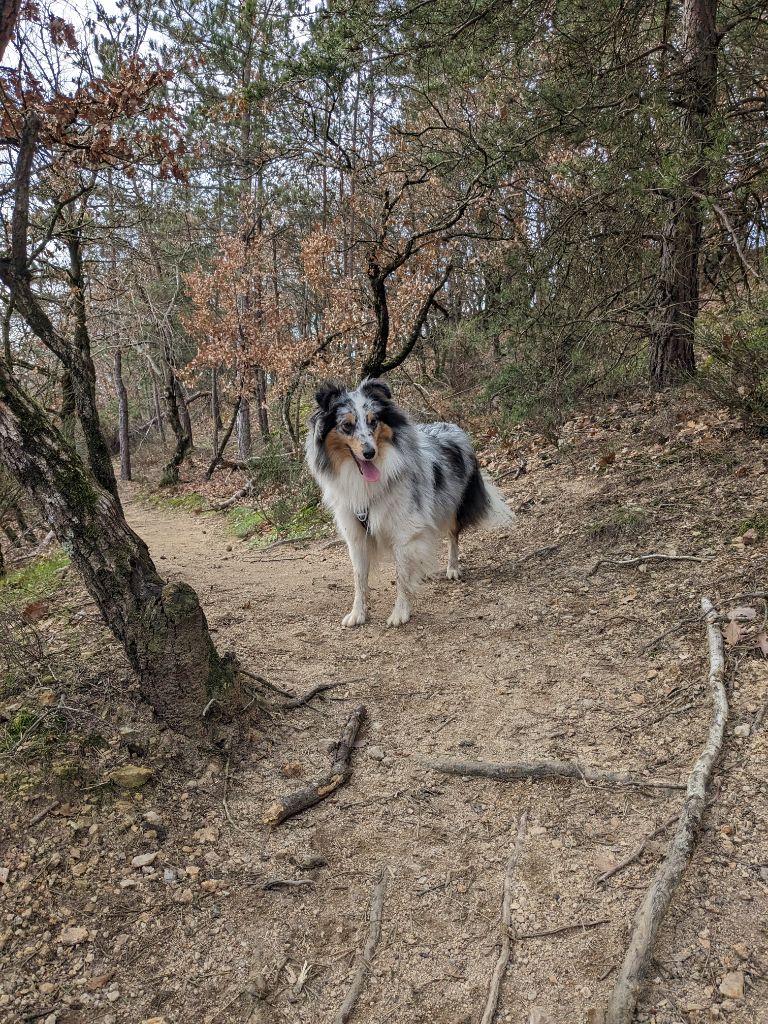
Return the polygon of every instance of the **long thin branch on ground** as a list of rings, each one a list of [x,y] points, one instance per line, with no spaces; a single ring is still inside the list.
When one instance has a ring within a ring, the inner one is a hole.
[[[647,892],[636,915],[628,949],[607,1007],[606,1024],[630,1024],[640,989],[651,961],[656,939],[676,888],[691,857],[704,814],[707,788],[720,753],[728,716],[728,704],[724,681],[724,667],[723,640],[717,612],[708,598],[702,598],[702,611],[705,615],[710,663],[708,678],[712,696],[713,712],[706,743],[689,776],[686,798],[680,816],[679,823],[667,854]]]
[[[576,922],[543,930],[526,933],[517,933],[516,938],[520,940],[544,937],[556,935],[578,930],[584,931],[607,924],[611,923],[611,919],[607,918],[584,922]]]
[[[343,683],[338,682],[336,683],[323,683],[319,684],[314,687],[304,695],[288,700],[282,707],[285,709],[294,709],[302,706],[306,704],[315,697],[329,690],[335,689],[343,685]]]
[[[519,762],[515,763],[459,762],[438,761],[427,765],[432,769],[446,774],[489,778],[499,781],[512,781],[524,779],[571,778],[593,783],[607,783],[616,785],[646,788],[686,789],[684,784],[668,780],[647,779],[621,772],[614,772],[592,769],[574,762],[545,761],[532,763]]]
[[[698,562],[700,563],[706,561],[705,557],[692,555],[675,555],[659,553],[650,553],[648,554],[622,559],[599,558],[587,575],[591,576],[597,572],[601,565],[607,565],[615,567],[629,567],[652,561],[663,561],[678,562],[683,561]]]
[[[328,773],[297,791],[281,797],[270,806],[263,818],[263,824],[271,826],[276,826],[323,800],[347,782],[352,772],[350,763],[352,751],[359,730],[367,715],[366,708],[361,704],[352,712],[337,746],[333,762]]]
[[[383,868],[381,872],[373,893],[369,914],[369,928],[365,944],[359,956],[354,976],[343,1002],[335,1018],[334,1024],[347,1024],[354,1011],[357,1002],[359,998],[377,946],[380,939],[383,907],[387,878],[387,869]]]
[[[517,836],[514,847],[506,868],[504,881],[502,907],[499,929],[500,943],[499,955],[491,977],[488,994],[481,1024],[493,1024],[498,1005],[501,983],[509,961],[512,940],[510,935],[511,909],[513,893],[513,879],[521,854],[526,828],[527,816],[524,812],[519,819]]]

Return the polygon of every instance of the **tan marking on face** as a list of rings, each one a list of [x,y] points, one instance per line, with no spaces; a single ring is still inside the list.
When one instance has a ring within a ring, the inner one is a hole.
[[[350,438],[347,438],[334,428],[328,433],[325,443],[326,450],[334,472],[337,473],[341,470],[345,462],[348,461],[351,455],[351,449],[349,443]]]
[[[389,425],[380,421],[374,431],[373,434],[377,450],[381,447],[392,443],[393,437],[393,432]]]

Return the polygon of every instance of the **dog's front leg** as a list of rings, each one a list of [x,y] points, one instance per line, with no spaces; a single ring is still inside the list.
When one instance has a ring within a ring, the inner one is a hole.
[[[370,564],[370,556],[368,533],[360,530],[359,524],[355,524],[355,531],[363,536],[348,535],[347,541],[350,558],[352,562],[354,579],[354,596],[352,610],[342,619],[342,627],[352,627],[362,625],[367,621],[368,605],[368,583]]]
[[[411,608],[414,589],[414,562],[412,553],[407,546],[394,548],[394,556],[396,572],[396,599],[394,608],[387,622],[387,626],[394,627],[399,626],[408,622],[411,616]]]

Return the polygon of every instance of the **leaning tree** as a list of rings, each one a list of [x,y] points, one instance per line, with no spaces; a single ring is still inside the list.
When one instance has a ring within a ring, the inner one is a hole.
[[[88,325],[84,247],[92,214],[90,202],[104,173],[136,174],[148,162],[167,174],[181,174],[162,92],[168,75],[138,58],[135,37],[126,56],[117,50],[99,68],[71,25],[44,9],[30,7],[17,25],[15,37],[16,66],[2,69],[3,209],[8,244],[0,256],[0,278],[13,313],[61,367],[85,443],[84,458],[32,395],[31,379],[11,341],[0,356],[0,461],[21,485],[64,546],[138,677],[142,694],[166,723],[194,734],[202,729],[202,712],[211,699],[234,686],[235,661],[216,652],[196,593],[185,583],[166,583],[158,572],[144,543],[126,523],[108,450],[100,427]],[[5,28],[17,5],[5,1],[0,17],[2,42],[11,37]]]

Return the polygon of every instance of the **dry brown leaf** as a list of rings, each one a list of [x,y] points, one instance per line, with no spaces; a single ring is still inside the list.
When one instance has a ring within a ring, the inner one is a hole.
[[[738,620],[749,621],[754,620],[757,616],[757,612],[754,608],[746,606],[740,606],[730,610],[727,617],[731,620]]]
[[[744,631],[740,624],[736,620],[731,620],[723,630],[725,641],[728,645],[733,647],[737,645],[742,636]]]

